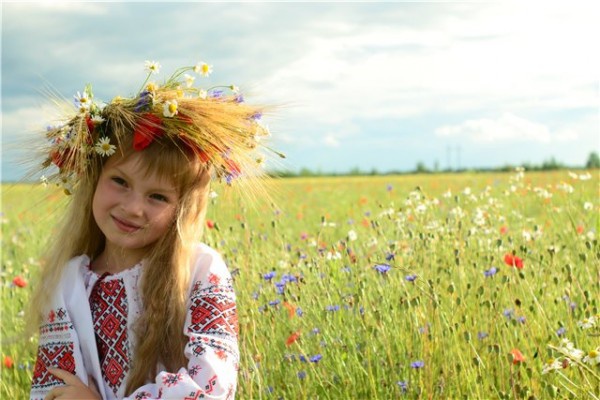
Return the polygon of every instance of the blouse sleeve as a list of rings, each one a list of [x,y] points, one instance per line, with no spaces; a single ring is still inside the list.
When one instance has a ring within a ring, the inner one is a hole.
[[[177,373],[162,371],[157,375],[154,383],[146,384],[135,391],[128,399],[136,400],[145,399],[233,399],[235,395],[239,365],[238,334],[238,326],[235,295],[230,274],[220,255],[213,250],[205,247],[198,259],[193,273],[191,290],[187,305],[187,311],[184,332],[188,339],[185,349],[185,354],[188,359],[187,369],[182,367]]]

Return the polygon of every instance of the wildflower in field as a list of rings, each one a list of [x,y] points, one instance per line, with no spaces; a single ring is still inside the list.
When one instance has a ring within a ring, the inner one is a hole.
[[[348,239],[349,241],[353,241],[357,240],[357,234],[354,230],[350,230],[348,233]]]
[[[296,315],[300,317],[302,317],[304,312],[303,312],[302,308],[298,307],[296,309]]]
[[[498,269],[492,266],[491,268],[483,272],[485,277],[490,277],[496,274]]]
[[[405,280],[410,281],[408,282],[413,282],[417,279],[417,275],[415,274],[411,274],[413,275],[409,275],[405,276]]]
[[[402,392],[402,393],[406,393],[408,389],[408,383],[405,381],[398,381],[397,384],[400,388]]]
[[[389,192],[393,190],[393,186],[390,184],[388,184],[386,188],[387,191]]]
[[[314,363],[318,363],[322,358],[322,356],[321,354],[317,354],[311,357],[310,358],[310,362]]]
[[[194,68],[194,72],[195,72],[205,77],[208,77],[213,71],[213,66],[208,64],[204,62],[198,62]]]
[[[525,362],[525,358],[524,356],[518,349],[514,348],[515,349],[512,349],[510,353],[512,356],[512,363],[515,365]]]
[[[588,329],[592,328],[596,326],[596,318],[593,316],[590,317],[577,322],[577,326],[581,328],[582,329]]]
[[[264,280],[270,281],[275,275],[276,273],[273,271],[270,272],[263,275]]]
[[[297,377],[302,380],[303,378],[304,380],[306,376],[306,372],[304,371],[300,371],[297,373]]]
[[[584,210],[589,211],[593,209],[593,204],[590,202],[585,202],[583,206]]]
[[[340,308],[340,306],[338,305],[329,305],[327,306],[326,307],[326,311],[331,312],[335,312],[339,310]]]
[[[600,347],[596,348],[596,349],[589,351],[587,355],[583,358],[583,362],[592,366],[595,366],[600,364]]]
[[[209,229],[213,229],[215,226],[215,222],[209,219],[206,219],[206,225]]]
[[[503,311],[503,315],[508,319],[511,319],[513,315],[514,311],[511,309],[506,309]]]
[[[504,235],[504,234],[508,233],[508,227],[504,225],[502,226],[501,226],[499,230],[500,234]]]
[[[566,328],[562,327],[560,327],[556,332],[557,336],[563,336],[566,332]]]
[[[542,370],[542,374],[546,374],[555,370],[558,370],[563,368],[563,364],[559,359],[555,359],[551,358],[550,359],[546,361]]]
[[[271,306],[275,306],[279,304],[280,303],[280,299],[276,299],[274,300],[269,302],[270,307]]]
[[[27,286],[27,282],[23,277],[19,276],[18,276],[13,279],[13,285],[18,287],[23,288]]]
[[[388,264],[376,264],[373,268],[378,272],[381,274],[386,274],[391,268],[392,267]]]
[[[522,316],[521,315],[518,319],[518,323],[519,322],[523,324],[526,322],[526,317]]]
[[[585,353],[581,350],[574,347],[574,345],[569,339],[565,338],[563,338],[560,343],[560,347],[558,349],[560,352],[566,355],[571,358],[579,360],[583,357]]]
[[[510,253],[507,253],[504,257],[504,262],[508,265],[512,267],[516,267],[518,269],[523,269],[523,260],[520,258]]]
[[[294,343],[300,338],[301,334],[300,330],[295,332],[293,332],[287,339],[285,344],[287,345],[285,346],[289,346]]]
[[[14,364],[14,362],[11,356],[7,355],[5,355],[3,359],[3,366],[8,369],[9,369],[13,368]]]
[[[311,332],[314,335],[316,335],[320,333],[320,332],[319,328],[313,328]]]
[[[412,362],[410,365],[411,368],[415,369],[419,369],[423,368],[425,364],[424,361],[420,360],[419,360]]]
[[[477,334],[479,340],[482,340],[488,337],[489,336],[488,333],[481,331]]]
[[[289,318],[293,318],[296,314],[296,307],[292,304],[286,301],[284,301],[283,305],[288,311]]]
[[[390,261],[394,259],[395,257],[396,256],[392,253],[387,253],[385,257],[386,261]]]
[[[576,228],[576,233],[580,235],[584,233],[585,229],[582,225],[578,225]]]

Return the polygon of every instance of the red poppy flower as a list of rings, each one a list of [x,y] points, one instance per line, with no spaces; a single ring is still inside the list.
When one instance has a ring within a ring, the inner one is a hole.
[[[523,354],[517,349],[516,348],[511,350],[512,359],[512,363],[515,365],[520,363],[525,362],[525,358]]]
[[[293,333],[287,338],[286,342],[286,346],[290,346],[292,344],[297,341],[301,334],[300,331],[298,331]]]
[[[584,227],[582,225],[578,225],[576,228],[576,230],[578,234],[582,234],[584,231]]]
[[[510,266],[512,267],[516,267],[518,269],[523,269],[524,265],[523,264],[523,260],[520,258],[509,253],[507,253],[504,258],[505,263]]]
[[[9,368],[7,369],[13,368],[14,364],[12,357],[5,355],[3,360],[3,364],[5,368]]]
[[[18,276],[13,279],[13,284],[18,287],[23,288],[27,286],[27,281],[23,278],[20,276]]]
[[[296,311],[296,307],[292,304],[288,302],[284,302],[283,304],[286,308],[288,310],[289,318],[293,318],[295,315]]]
[[[506,226],[501,226],[500,229],[500,234],[504,235],[505,234],[508,232],[508,227]]]
[[[147,113],[142,115],[135,128],[133,146],[136,151],[140,151],[144,149],[155,140],[155,138],[162,136],[164,132],[161,119],[156,115],[151,113]]]
[[[95,126],[93,121],[92,120],[89,116],[86,116],[86,124],[90,134],[93,133],[94,129]]]
[[[212,220],[208,219],[206,220],[206,224],[209,229],[213,229],[215,227],[215,223]]]

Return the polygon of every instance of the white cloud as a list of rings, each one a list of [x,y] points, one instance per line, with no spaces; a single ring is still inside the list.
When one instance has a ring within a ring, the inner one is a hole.
[[[326,146],[331,147],[339,147],[340,145],[339,139],[332,135],[326,135],[323,140],[323,142]]]
[[[509,113],[505,113],[496,120],[490,119],[480,119],[468,120],[458,125],[443,126],[435,130],[435,135],[442,137],[465,137],[470,139],[475,142],[505,142],[509,141],[520,142],[532,142],[547,143],[552,140],[551,134],[547,127],[541,124],[524,119]]]

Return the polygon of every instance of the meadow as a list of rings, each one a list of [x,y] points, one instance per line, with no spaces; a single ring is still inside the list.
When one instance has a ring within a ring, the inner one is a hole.
[[[293,179],[275,181],[273,203],[247,206],[226,187],[215,186],[204,241],[222,252],[234,276],[238,302],[241,354],[238,399],[600,399],[600,316],[599,177],[597,170],[543,173],[465,174]],[[2,224],[1,309],[2,361],[0,399],[26,399],[35,358],[35,339],[23,335],[29,293],[40,265],[45,241],[52,238],[52,225],[65,203],[65,196],[56,189],[25,185],[3,186],[0,220]]]

